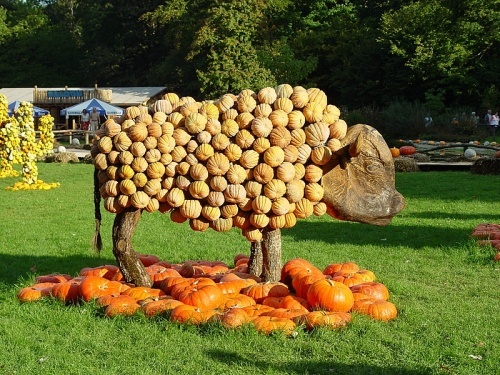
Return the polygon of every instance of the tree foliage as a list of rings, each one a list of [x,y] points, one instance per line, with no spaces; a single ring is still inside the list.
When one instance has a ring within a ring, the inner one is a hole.
[[[500,0],[387,0],[372,2],[357,0],[170,0],[134,0],[122,1],[100,0],[0,0],[0,86],[9,87],[22,86],[97,85],[104,86],[167,86],[185,95],[214,98],[226,92],[237,92],[243,88],[258,88],[286,82],[295,85],[321,87],[335,103],[353,108],[374,105],[385,106],[400,99],[430,103],[428,108],[444,105],[469,105],[481,109],[498,106],[500,66],[499,52],[500,28]]]

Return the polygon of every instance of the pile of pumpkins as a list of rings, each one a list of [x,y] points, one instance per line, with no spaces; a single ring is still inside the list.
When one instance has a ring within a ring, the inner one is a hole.
[[[257,277],[247,273],[249,257],[241,253],[234,257],[234,267],[230,268],[224,262],[199,260],[173,264],[159,259],[155,255],[137,254],[154,283],[152,287],[139,287],[126,283],[118,267],[114,265],[105,265],[92,268],[83,268],[76,277],[63,274],[51,274],[36,277],[33,285],[25,287],[18,292],[17,297],[21,302],[30,302],[45,298],[53,298],[68,304],[95,302],[107,317],[130,316],[139,313],[149,317],[162,316],[174,322],[198,325],[217,321],[227,328],[234,328],[246,325],[253,325],[257,331],[267,334],[276,331],[292,334],[300,327],[309,330],[319,327],[334,329],[346,326],[351,320],[351,313],[365,314],[377,320],[388,321],[397,317],[397,307],[389,300],[389,291],[385,285],[375,280],[375,275],[371,270],[361,269],[355,262],[331,263],[323,271],[304,259],[298,258],[287,261],[282,268],[280,282],[263,282]]]
[[[168,93],[149,107],[128,107],[122,117],[107,120],[97,132],[91,150],[94,166],[99,170],[100,192],[106,211],[117,213],[130,206],[150,212],[169,212],[173,222],[188,222],[193,230],[204,231],[211,228],[217,231],[227,231],[234,226],[238,227],[249,241],[261,241],[262,229],[268,226],[274,229],[289,228],[295,225],[297,218],[326,214],[326,205],[321,201],[324,193],[321,181],[324,165],[334,156],[347,132],[347,123],[340,118],[340,109],[327,102],[327,95],[320,89],[283,84],[276,87],[265,87],[256,92],[246,89],[236,95],[226,94],[214,101],[197,101],[190,97],[181,97],[174,93]]]
[[[401,146],[400,148],[395,147],[391,147],[390,150],[391,153],[394,158],[401,156],[405,156],[412,155],[416,153],[416,149],[414,146],[406,145],[405,146]]]
[[[495,248],[495,254],[493,258],[496,261],[500,261],[500,224],[490,223],[481,223],[476,226],[473,230],[471,234],[472,237],[477,240],[478,245],[483,246],[487,246]]]

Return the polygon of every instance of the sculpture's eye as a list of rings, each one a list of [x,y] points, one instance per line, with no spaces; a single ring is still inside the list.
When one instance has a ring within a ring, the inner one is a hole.
[[[367,161],[365,165],[367,172],[372,173],[377,173],[382,167],[381,163],[377,162],[373,161]]]

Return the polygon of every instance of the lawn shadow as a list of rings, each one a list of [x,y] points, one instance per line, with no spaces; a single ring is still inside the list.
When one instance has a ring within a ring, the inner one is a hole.
[[[401,246],[410,246],[417,249],[424,247],[442,246],[452,239],[452,243],[469,241],[472,229],[460,229],[441,226],[424,225],[416,226],[409,226],[394,223],[384,227],[356,223],[337,221],[323,221],[319,222],[305,221],[298,221],[294,228],[281,230],[283,237],[287,237],[297,241],[309,241],[311,240],[320,241],[331,244],[374,245],[386,247]]]
[[[378,366],[362,364],[346,364],[330,360],[323,361],[302,359],[300,360],[283,362],[278,364],[267,361],[259,361],[256,357],[246,358],[237,352],[233,352],[220,350],[206,350],[206,356],[213,360],[215,359],[233,368],[241,368],[243,363],[247,363],[253,368],[260,368],[264,374],[270,371],[289,374],[343,374],[364,375],[362,374],[379,375],[396,374],[405,375],[424,375],[432,372],[430,368],[410,369],[388,366]]]
[[[425,219],[448,219],[461,220],[468,219],[466,220],[476,219],[481,222],[487,222],[496,223],[500,222],[500,214],[490,213],[492,214],[480,214],[470,213],[470,212],[466,214],[462,213],[449,213],[434,211],[428,211],[426,212],[415,212],[408,215],[405,217],[413,217]]]
[[[18,255],[0,254],[0,284],[9,285],[14,285],[38,275],[43,275],[52,273],[67,274],[73,276],[77,276],[79,271],[85,267],[94,267],[106,264],[116,264],[116,259],[109,257],[101,257],[94,255],[84,256],[80,255],[59,257],[51,256],[23,255]]]

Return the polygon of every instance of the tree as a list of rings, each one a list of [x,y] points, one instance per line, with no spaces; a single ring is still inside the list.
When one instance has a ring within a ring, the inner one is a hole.
[[[2,52],[0,56],[0,86],[32,86],[36,85],[43,86],[72,84],[66,77],[72,77],[71,71],[78,65],[77,54],[77,49],[74,45],[72,37],[57,25],[53,25],[44,13],[44,8],[35,2],[14,1],[10,5],[10,9],[0,8],[0,48]]]
[[[257,89],[262,87],[275,85],[276,81],[271,72],[259,61],[255,44],[258,29],[264,20],[263,9],[266,3],[259,1],[243,1],[239,0],[223,1],[217,0],[208,10],[206,19],[197,32],[187,59],[201,58],[197,71],[201,92],[213,96],[218,96],[227,92],[238,92],[245,88]]]
[[[480,76],[488,70],[498,78],[498,63],[492,64],[490,57],[498,54],[493,49],[500,37],[500,29],[497,25],[500,16],[498,0],[479,1],[475,0],[449,1],[428,0],[410,3],[396,10],[387,12],[382,16],[380,41],[388,44],[392,54],[403,59],[416,78],[416,83],[422,85],[426,91],[431,93],[444,88],[447,102],[456,104],[465,100],[477,101],[482,89]]]

